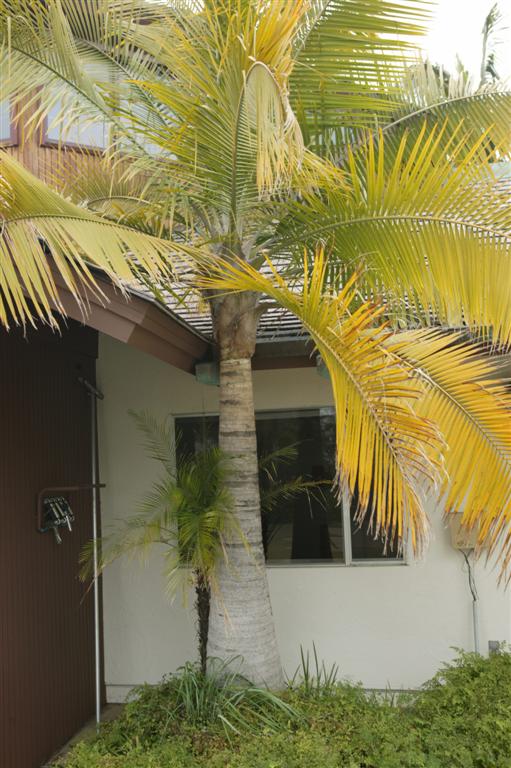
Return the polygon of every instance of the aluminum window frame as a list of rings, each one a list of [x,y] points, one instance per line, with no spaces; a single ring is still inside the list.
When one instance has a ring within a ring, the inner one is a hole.
[[[405,543],[401,556],[393,557],[369,558],[354,558],[352,552],[352,537],[350,509],[350,498],[349,489],[345,486],[342,493],[342,520],[344,560],[336,560],[303,559],[275,561],[265,561],[266,568],[310,568],[314,567],[325,568],[401,567],[409,565],[411,561],[409,547]],[[265,409],[255,410],[255,418],[257,422],[258,415],[263,414],[269,419],[278,415],[293,414],[297,416],[307,413],[313,416],[329,415],[330,411],[334,412],[334,406],[309,406],[302,408],[296,408]],[[199,413],[173,413],[174,427],[177,419],[194,419],[219,417],[218,410]]]

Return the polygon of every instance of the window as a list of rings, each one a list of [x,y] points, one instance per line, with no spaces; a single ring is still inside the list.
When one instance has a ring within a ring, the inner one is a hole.
[[[8,100],[0,100],[0,144],[15,144],[16,142],[15,130],[13,124],[12,110]]]
[[[68,109],[61,99],[57,100],[50,109],[47,116],[44,137],[44,144],[61,144],[101,150],[107,147],[108,139],[108,127],[105,121],[96,121],[83,117],[80,113],[75,100],[70,97]],[[64,121],[61,116],[65,115]]]
[[[274,509],[263,515],[263,537],[266,559],[269,564],[332,562],[339,563],[398,560],[395,549],[388,547],[386,553],[381,541],[376,539],[354,521],[355,504],[342,505],[327,483],[320,492],[311,496],[303,493],[296,497],[280,501]],[[329,480],[334,476],[335,442],[335,420],[332,408],[309,410],[256,413],[256,427],[259,457],[265,456],[284,446],[295,445],[296,457],[293,461],[279,464],[279,481],[284,483],[300,476],[312,480]],[[175,423],[181,437],[180,450],[186,453],[196,451],[217,441],[218,416],[177,417]],[[263,496],[268,487],[264,472],[261,476],[261,491]]]

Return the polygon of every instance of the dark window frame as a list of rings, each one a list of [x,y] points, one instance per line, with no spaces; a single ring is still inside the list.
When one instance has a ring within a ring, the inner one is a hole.
[[[341,508],[344,556],[342,560],[314,559],[297,559],[275,560],[266,561],[266,568],[326,567],[367,567],[381,566],[385,567],[409,565],[409,559],[408,546],[404,546],[402,554],[398,556],[388,556],[360,558],[353,557],[352,550],[352,526],[351,507],[352,497],[347,490],[342,493],[342,504]],[[304,414],[320,416],[322,411],[333,410],[333,406],[317,406],[317,407],[266,409],[255,410],[256,422],[259,415],[263,415],[267,418],[293,414],[298,415]],[[174,421],[184,419],[197,420],[203,418],[218,418],[218,412],[213,411],[205,413],[173,413]]]

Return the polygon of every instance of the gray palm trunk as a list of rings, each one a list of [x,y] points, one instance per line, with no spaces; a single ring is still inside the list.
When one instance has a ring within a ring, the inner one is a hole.
[[[228,544],[228,562],[221,562],[218,573],[218,589],[211,596],[208,645],[208,657],[226,660],[236,656],[242,656],[242,672],[252,683],[274,689],[283,688],[284,682],[272,612],[263,550],[251,360],[255,347],[255,335],[259,315],[256,296],[248,293],[225,297],[221,302],[214,300],[213,311],[216,335],[220,351],[220,403],[219,446],[231,458],[232,468],[227,481],[233,500],[241,536]]]

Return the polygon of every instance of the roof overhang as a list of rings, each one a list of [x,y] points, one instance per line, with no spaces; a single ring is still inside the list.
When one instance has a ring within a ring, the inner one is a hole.
[[[107,279],[96,273],[95,278],[102,293],[102,297],[85,288],[82,292],[86,301],[85,307],[79,305],[58,271],[54,270],[53,275],[65,314],[71,318],[184,371],[194,374],[196,362],[214,358],[214,345],[212,341],[191,328],[180,318],[166,308],[135,293],[124,294]],[[310,346],[304,339],[283,342],[267,340],[257,345],[253,361],[253,370],[311,367],[315,365]]]
[[[81,308],[59,274],[54,271],[54,278],[59,291],[59,296],[66,315],[94,329],[189,373],[194,373],[195,363],[207,355],[210,349],[210,343],[164,309],[135,295],[125,295],[107,280],[96,276],[97,283],[104,296],[95,295],[89,290],[85,290],[86,298],[86,306]]]

